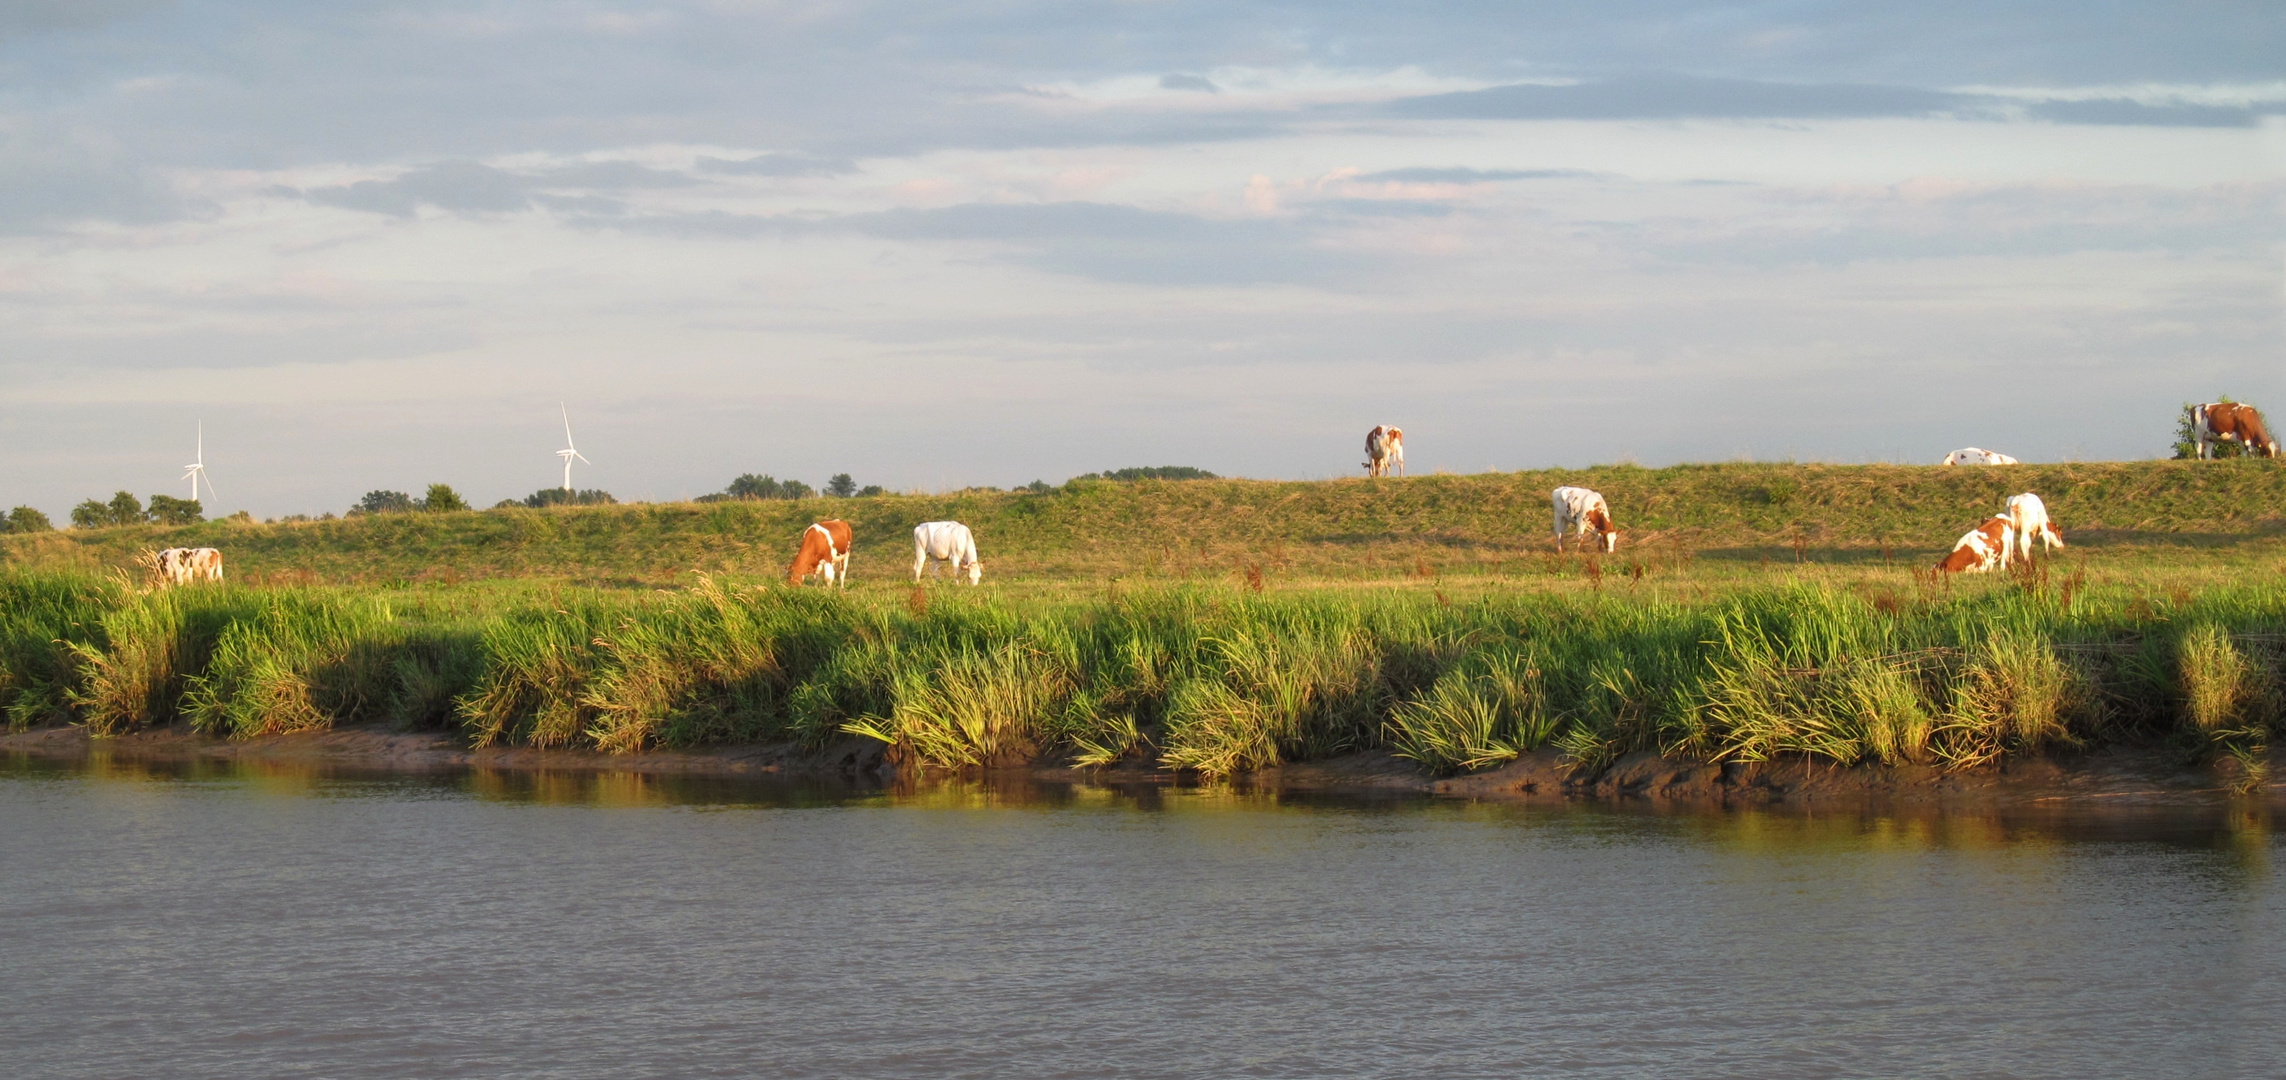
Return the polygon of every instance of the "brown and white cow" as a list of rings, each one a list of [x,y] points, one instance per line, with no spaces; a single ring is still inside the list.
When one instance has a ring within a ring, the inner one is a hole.
[[[1941,464],[1946,466],[1965,465],[2010,465],[2021,464],[2018,460],[2010,456],[1996,452],[1971,447],[1953,451]]]
[[[2044,503],[2037,494],[2027,492],[2007,498],[2005,514],[2010,521],[2014,536],[2016,553],[2028,561],[2032,556],[2032,548],[2035,538],[2041,542],[2044,555],[2048,550],[2065,547],[2061,533],[2048,516]]]
[[[1563,486],[1552,491],[1552,502],[1556,550],[1561,554],[1567,533],[1575,533],[1584,538],[1591,531],[1597,535],[1597,548],[1606,553],[1615,552],[1620,534],[1612,520],[1607,502],[1600,493],[1583,487]]]
[[[798,587],[808,576],[817,575],[825,585],[846,585],[853,534],[848,523],[839,518],[811,524],[802,534],[801,545],[788,571],[788,585]]]
[[[1368,460],[1363,464],[1369,476],[1382,477],[1389,475],[1390,468],[1393,463],[1399,476],[1404,476],[1403,432],[1398,427],[1377,424],[1369,433],[1366,439],[1365,448]]]
[[[2218,402],[2195,406],[2192,411],[2193,429],[2200,460],[2211,459],[2215,442],[2236,441],[2245,446],[2250,454],[2273,458],[2279,455],[2279,444],[2268,431],[2260,414],[2254,407],[2240,403]]]
[[[2011,549],[2014,545],[2014,527],[2008,517],[1995,515],[1961,537],[1952,550],[1935,568],[1941,572],[1983,572],[2009,566]]]

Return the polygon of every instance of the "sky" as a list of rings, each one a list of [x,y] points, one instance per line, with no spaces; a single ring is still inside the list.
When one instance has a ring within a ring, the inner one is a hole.
[[[696,497],[746,472],[934,491],[1153,464],[1280,479],[1357,475],[1367,428],[1400,425],[1414,472],[1749,459],[1929,462],[1972,444],[2037,462],[2164,456],[2184,401],[2286,399],[2286,15],[2275,2],[1411,3],[1076,0],[955,3],[13,0],[0,6],[0,502],[49,512],[120,489],[180,496],[201,423],[216,515],[341,512],[367,491],[450,483],[479,506],[559,484],[564,409],[585,457],[573,481],[632,501]]]

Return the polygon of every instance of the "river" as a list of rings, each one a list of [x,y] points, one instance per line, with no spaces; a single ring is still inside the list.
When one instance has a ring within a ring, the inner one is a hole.
[[[2261,806],[2063,807],[1985,814],[1816,813],[1311,799],[1220,789],[936,785],[892,792],[584,773],[359,774],[260,764],[147,764],[0,758],[0,1060],[23,1077],[1844,1077],[2267,1077],[2281,1074],[2286,955],[2276,837]]]

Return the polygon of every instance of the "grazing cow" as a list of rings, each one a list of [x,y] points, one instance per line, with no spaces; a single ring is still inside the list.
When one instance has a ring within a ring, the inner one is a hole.
[[[2192,411],[2193,428],[2199,459],[2212,459],[2214,443],[2222,441],[2236,441],[2245,446],[2250,454],[2273,458],[2279,456],[2279,444],[2269,433],[2258,411],[2252,406],[2239,403],[2219,402],[2195,406]]]
[[[1574,532],[1584,538],[1591,530],[1597,534],[1599,549],[1606,553],[1615,552],[1619,534],[1612,520],[1605,497],[1595,491],[1581,487],[1565,486],[1553,490],[1552,497],[1555,543],[1558,552],[1562,553],[1565,534]]]
[[[2043,502],[2037,494],[2028,492],[2009,497],[2006,501],[2006,515],[2011,523],[2017,554],[2028,560],[2032,557],[2032,548],[2035,538],[2041,542],[2044,554],[2048,549],[2065,547],[2060,531],[2051,521]]]
[[[2010,465],[2021,464],[2018,460],[2004,454],[1971,447],[1953,451],[1941,464],[1946,466],[1963,465]]]
[[[1393,463],[1399,476],[1404,476],[1403,434],[1400,428],[1384,425],[1378,425],[1368,433],[1365,446],[1368,459],[1364,464],[1369,476],[1386,477]]]
[[[189,549],[179,548],[170,548],[161,550],[145,552],[138,560],[150,569],[154,583],[161,587],[186,585],[190,581],[187,557]]]
[[[971,586],[977,585],[981,579],[982,567],[971,531],[966,525],[953,521],[938,521],[921,524],[914,529],[915,547],[914,581],[918,583],[924,571],[933,569],[932,562],[952,565],[955,579],[965,570]]]
[[[1961,537],[1954,548],[1936,567],[1942,572],[1983,572],[2008,566],[2014,541],[2013,526],[2008,517],[1996,515]]]
[[[838,519],[831,519],[810,525],[803,533],[800,547],[788,573],[788,585],[797,586],[806,578],[813,575],[819,576],[824,584],[846,587],[848,562],[852,541],[852,532],[848,522]]]
[[[212,548],[168,548],[147,556],[147,562],[161,586],[184,586],[199,581],[220,582],[223,577],[221,552]]]

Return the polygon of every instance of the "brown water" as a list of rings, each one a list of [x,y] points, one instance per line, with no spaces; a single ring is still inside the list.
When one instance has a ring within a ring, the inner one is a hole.
[[[290,768],[16,760],[0,764],[0,1073],[26,1077],[708,1077],[1686,1076],[2269,1077],[2286,1072],[2286,920],[2267,816],[2247,807],[1912,817],[1315,801],[1205,790],[941,787],[901,794],[593,775],[461,774],[357,777]]]

